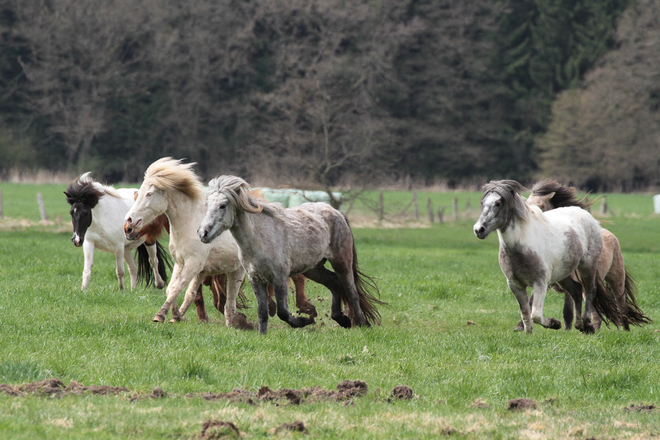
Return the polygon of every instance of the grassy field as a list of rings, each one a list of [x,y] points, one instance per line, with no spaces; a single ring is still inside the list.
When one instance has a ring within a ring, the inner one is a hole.
[[[464,219],[424,228],[359,228],[354,231],[362,270],[376,277],[387,307],[381,307],[382,325],[369,329],[341,329],[328,319],[330,294],[309,282],[308,294],[320,311],[321,320],[305,329],[292,329],[274,317],[266,336],[226,328],[216,311],[210,324],[197,323],[193,310],[181,324],[153,324],[150,319],[164,301],[164,292],[155,289],[117,290],[113,256],[98,251],[89,290],[80,292],[83,253],[69,242],[68,211],[60,185],[3,185],[5,220],[0,223],[0,383],[13,385],[56,377],[64,382],[125,387],[131,391],[107,396],[88,393],[57,398],[29,394],[21,397],[0,393],[0,438],[35,439],[199,438],[204,420],[215,419],[235,423],[244,438],[303,438],[304,434],[275,429],[294,420],[303,421],[311,438],[361,438],[578,439],[642,439],[660,436],[660,410],[628,411],[629,405],[660,404],[660,217],[653,215],[650,195],[608,195],[607,200],[615,215],[607,218],[607,227],[619,237],[628,268],[637,279],[640,305],[656,322],[629,332],[606,327],[593,336],[536,327],[532,336],[511,331],[519,318],[517,303],[507,288],[497,262],[497,237],[478,241],[471,232],[472,220]],[[203,393],[229,392],[236,387],[255,393],[260,387],[300,389],[317,386],[331,391],[344,379],[365,381],[368,392],[347,402],[316,401],[295,405],[286,400],[253,404],[203,398]],[[474,211],[478,211],[479,193],[419,193],[420,202],[434,196],[434,203],[450,205],[455,196],[463,208],[468,194]],[[50,217],[62,216],[64,224],[39,224],[35,192],[42,192]],[[550,291],[546,301],[546,316],[561,317],[562,296]],[[508,409],[510,399],[534,399],[537,408],[516,412]],[[412,400],[394,400],[390,393],[396,385],[408,385],[415,394]],[[405,205],[411,193],[385,193],[385,203]],[[167,397],[130,399],[133,394],[148,396],[156,386],[165,390]],[[253,296],[248,288],[249,320],[257,320]],[[369,216],[369,209],[355,205],[355,215]],[[34,223],[16,223],[17,218],[25,218]]]

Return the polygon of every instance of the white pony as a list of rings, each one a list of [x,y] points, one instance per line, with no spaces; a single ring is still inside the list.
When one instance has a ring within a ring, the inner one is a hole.
[[[203,186],[198,177],[192,170],[193,164],[182,164],[181,161],[166,157],[158,160],[150,165],[147,169],[135,203],[125,217],[124,233],[130,237],[161,214],[166,213],[170,224],[170,252],[175,262],[170,282],[167,288],[167,298],[161,309],[153,318],[153,322],[164,322],[170,308],[172,312],[172,322],[180,321],[194,299],[199,287],[206,276],[227,273],[227,298],[224,313],[227,326],[249,327],[244,315],[236,312],[236,298],[245,274],[238,255],[239,249],[229,231],[210,244],[201,243],[197,235],[197,228],[206,212]],[[177,307],[177,296],[188,285],[181,309]]]
[[[594,328],[591,322],[591,313],[595,310],[617,326],[621,324],[621,316],[616,299],[610,289],[605,288],[597,274],[598,262],[603,244],[600,225],[588,212],[577,207],[558,208],[544,213],[537,207],[526,204],[519,192],[524,188],[518,182],[511,180],[492,181],[485,185],[480,216],[473,229],[477,238],[484,239],[493,231],[497,230],[500,245],[499,260],[500,266],[507,279],[508,286],[518,301],[525,332],[532,333],[532,321],[548,328],[558,329],[562,326],[557,319],[543,317],[543,306],[548,284],[558,283],[574,297],[577,314],[581,314],[582,302],[581,289],[576,289],[570,276],[576,269],[585,292],[586,302],[582,319],[577,318],[575,327],[587,333],[594,333]],[[533,287],[533,300],[531,310],[527,293],[527,287]]]
[[[70,212],[74,230],[72,241],[76,247],[83,247],[84,259],[84,266],[82,280],[82,290],[87,289],[90,279],[95,249],[116,254],[116,272],[120,289],[124,289],[124,260],[128,265],[131,282],[131,289],[135,289],[138,279],[139,271],[131,251],[144,245],[146,236],[136,241],[130,241],[125,238],[123,228],[123,218],[133,204],[134,196],[137,190],[128,188],[116,189],[110,186],[103,185],[93,180],[90,172],[86,172],[70,184],[65,192],[67,201],[71,206]],[[163,262],[167,258],[158,243],[154,246],[145,246],[154,276],[155,286],[161,288],[165,286],[165,280],[166,276],[163,264],[159,273],[159,261]],[[139,259],[142,254],[139,250]]]

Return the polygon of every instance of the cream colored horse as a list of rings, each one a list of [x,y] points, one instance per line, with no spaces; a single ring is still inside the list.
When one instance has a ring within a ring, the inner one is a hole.
[[[192,169],[193,164],[184,164],[169,157],[160,159],[149,166],[145,173],[144,180],[139,190],[137,199],[125,217],[125,231],[128,237],[161,214],[166,214],[170,223],[170,239],[169,250],[175,262],[170,282],[166,291],[167,297],[162,307],[152,319],[156,322],[164,322],[169,309],[172,311],[172,321],[180,321],[195,298],[198,288],[206,276],[217,274],[227,274],[227,299],[224,309],[226,326],[244,327],[246,323],[244,315],[236,312],[236,298],[245,274],[238,255],[238,246],[229,232],[225,233],[209,244],[202,243],[197,236],[197,228],[206,213],[203,185]],[[177,306],[177,298],[180,292],[187,287],[185,297],[180,309]]]

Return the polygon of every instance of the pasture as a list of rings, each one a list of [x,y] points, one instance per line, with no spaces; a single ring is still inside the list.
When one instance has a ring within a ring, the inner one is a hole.
[[[63,382],[124,387],[131,390],[108,395],[88,393],[49,397],[31,393],[18,397],[0,392],[0,437],[16,439],[144,439],[200,439],[203,422],[212,419],[235,423],[243,438],[301,438],[306,435],[277,428],[300,419],[312,438],[374,438],[559,439],[639,439],[660,436],[660,409],[638,410],[631,406],[660,405],[660,217],[653,215],[650,195],[609,195],[607,200],[614,213],[605,226],[619,238],[627,267],[637,280],[639,305],[656,322],[629,332],[605,327],[594,335],[535,327],[532,335],[512,331],[521,316],[497,263],[498,242],[495,234],[482,242],[472,234],[473,218],[422,228],[354,228],[361,270],[376,278],[386,307],[380,307],[382,324],[373,328],[342,329],[329,318],[330,293],[310,281],[306,291],[320,313],[316,324],[296,330],[272,317],[267,335],[225,328],[223,318],[209,308],[212,323],[200,324],[189,310],[184,323],[159,325],[150,321],[164,300],[164,291],[139,287],[134,291],[117,289],[113,255],[98,251],[88,291],[80,292],[83,252],[72,245],[68,212],[61,185],[3,185],[5,219],[0,225],[0,383],[13,385],[59,377]],[[365,381],[367,393],[345,401],[304,400],[298,405],[288,399],[243,401],[205,399],[205,393],[228,393],[237,388],[256,394],[263,385],[273,390],[318,387],[332,391],[343,379]],[[42,191],[50,218],[62,217],[62,223],[40,225],[35,192]],[[549,290],[545,315],[560,318],[563,296]],[[537,408],[516,411],[508,410],[510,399],[534,399]],[[394,386],[408,385],[415,395],[408,401],[391,396]],[[250,308],[244,313],[256,323],[256,306],[251,289],[245,286]],[[386,193],[386,199],[405,205],[411,193]],[[472,213],[478,214],[479,193],[471,193]],[[454,194],[428,194],[449,205]],[[156,386],[166,393],[164,397],[150,398]],[[369,211],[356,205],[355,213],[366,217]],[[19,223],[16,218],[25,218],[34,223]]]

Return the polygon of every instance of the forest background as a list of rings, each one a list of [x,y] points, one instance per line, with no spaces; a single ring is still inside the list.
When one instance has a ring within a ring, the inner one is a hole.
[[[526,182],[541,177],[554,177],[589,191],[637,191],[660,187],[660,0],[13,0],[0,0],[0,180],[42,169],[72,175],[91,170],[97,179],[109,182],[138,182],[149,163],[165,155],[197,162],[197,169],[205,179],[223,173],[239,174],[254,183],[319,186],[404,184],[408,186],[441,184],[451,188],[475,186],[491,178],[511,178]]]

